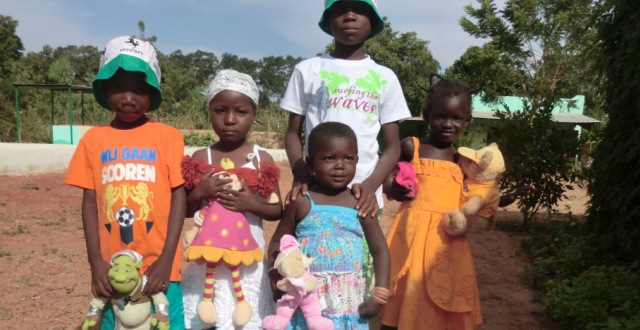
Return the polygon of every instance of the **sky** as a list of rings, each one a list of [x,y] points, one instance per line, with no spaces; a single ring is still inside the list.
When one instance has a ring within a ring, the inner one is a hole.
[[[184,54],[199,50],[212,52],[219,57],[226,52],[255,60],[267,56],[288,56],[310,58],[323,51],[326,45],[331,42],[331,37],[320,30],[317,23],[324,8],[324,0],[107,0],[2,0],[0,15],[10,16],[18,22],[17,34],[21,39],[25,48],[25,53],[41,51],[43,46],[48,45],[54,48],[72,45],[93,45],[102,50],[107,41],[116,36],[125,35],[139,35],[138,21],[145,21],[145,36],[155,36],[159,39],[154,45],[166,55],[180,49]],[[477,8],[477,0],[428,1],[424,0],[378,0],[378,10],[382,16],[387,16],[393,30],[400,33],[415,32],[418,38],[429,42],[428,48],[444,70],[463,54],[469,46],[484,44],[483,40],[473,38],[461,29],[458,20],[465,15],[464,6],[470,4]],[[505,0],[497,0],[498,6]]]

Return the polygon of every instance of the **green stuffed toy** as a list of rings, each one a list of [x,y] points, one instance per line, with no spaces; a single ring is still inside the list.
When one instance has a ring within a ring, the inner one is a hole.
[[[139,271],[142,266],[142,256],[133,250],[123,250],[113,255],[111,259],[111,268],[108,273],[111,285],[116,292],[115,297],[111,299],[116,323],[115,329],[138,330],[147,330],[154,326],[161,330],[169,330],[168,307],[168,301],[165,295],[161,292],[150,297],[142,293],[146,280],[146,276],[140,276]],[[107,300],[93,298],[82,326],[82,330],[99,329],[102,317],[102,310]],[[151,300],[154,304],[156,313],[152,315]]]

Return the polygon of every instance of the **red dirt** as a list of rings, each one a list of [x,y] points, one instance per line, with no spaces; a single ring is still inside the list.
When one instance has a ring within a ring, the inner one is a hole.
[[[53,329],[74,329],[81,323],[90,299],[90,275],[83,235],[80,210],[81,200],[81,190],[63,185],[63,174],[1,176],[0,195],[0,290],[3,294],[0,304],[0,329],[23,329],[30,328]],[[520,281],[524,266],[530,259],[521,247],[522,232],[512,228],[521,223],[518,211],[512,206],[500,212],[500,221],[512,226],[496,226],[510,230],[499,229],[469,234],[474,254],[485,324],[479,329],[558,329],[542,312],[540,305],[533,300],[534,292]],[[583,214],[586,199],[584,189],[570,192],[570,199],[564,204],[571,205],[573,214]],[[381,224],[386,234],[398,205],[389,202],[385,208]],[[288,191],[292,182],[288,164],[280,162],[283,177],[280,183],[282,192]],[[265,236],[270,237],[277,223],[265,223]]]

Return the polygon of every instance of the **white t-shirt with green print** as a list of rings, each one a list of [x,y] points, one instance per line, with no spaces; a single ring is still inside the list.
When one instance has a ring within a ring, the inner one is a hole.
[[[280,106],[287,111],[305,116],[305,146],[308,139],[308,134],[319,123],[331,121],[345,123],[353,129],[358,139],[359,160],[355,177],[352,183],[360,183],[371,174],[377,163],[379,146],[377,138],[382,124],[403,120],[411,116],[399,82],[393,71],[376,63],[369,57],[357,61],[333,58],[328,54],[305,60],[297,64],[291,77]],[[376,192],[378,204],[383,207],[381,187]]]

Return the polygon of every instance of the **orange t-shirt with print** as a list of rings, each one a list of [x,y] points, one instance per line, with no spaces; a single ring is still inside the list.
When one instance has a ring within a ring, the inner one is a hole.
[[[99,227],[100,249],[103,259],[108,262],[113,254],[124,249],[134,250],[143,256],[142,274],[159,257],[166,241],[171,200],[171,189],[184,183],[181,171],[181,162],[184,152],[184,141],[181,133],[170,126],[150,120],[142,126],[133,129],[123,130],[104,125],[91,128],[81,139],[71,160],[65,179],[66,184],[96,191]],[[173,260],[171,281],[181,281],[181,247],[178,246]]]

